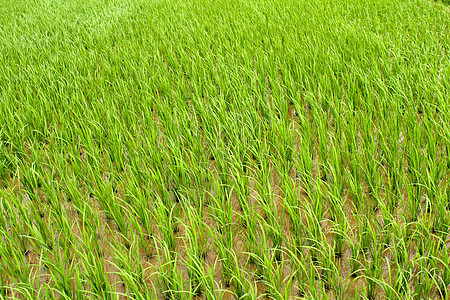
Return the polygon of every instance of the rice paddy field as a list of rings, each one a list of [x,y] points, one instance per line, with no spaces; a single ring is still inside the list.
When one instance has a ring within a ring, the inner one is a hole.
[[[450,10],[449,1],[407,0],[89,0],[2,0],[0,10],[0,299],[450,299]]]

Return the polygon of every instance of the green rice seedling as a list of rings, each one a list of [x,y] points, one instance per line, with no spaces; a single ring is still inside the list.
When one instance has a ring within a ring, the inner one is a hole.
[[[308,266],[308,260],[306,255],[298,250],[292,251],[289,247],[285,249],[291,260],[291,265],[293,270],[292,275],[295,276],[296,283],[296,287],[298,290],[298,296],[302,297],[306,295],[307,290],[308,286]]]
[[[446,297],[448,294],[448,287],[450,283],[450,261],[449,252],[448,248],[444,247],[442,247],[441,256],[440,260],[442,264],[441,282],[440,283],[439,288],[439,292],[441,296]]]
[[[311,203],[312,204],[308,204],[308,209],[311,209],[311,213],[313,213],[318,222],[322,222],[325,218],[326,210],[325,204],[323,200],[324,196],[324,186],[323,182],[319,180],[320,181],[316,181],[314,187],[313,185],[314,192],[309,196]],[[308,213],[310,212],[307,209]]]
[[[403,269],[407,269],[410,262],[409,260],[408,251],[409,245],[407,245],[411,242],[404,236],[405,232],[404,233],[405,228],[400,225],[399,226],[396,233],[396,239],[392,241],[394,249],[393,253],[394,259]]]
[[[227,287],[231,285],[231,280],[235,272],[233,263],[232,258],[232,254],[230,249],[221,244],[220,243],[217,247],[222,267],[222,274],[223,280],[225,287]]]
[[[213,213],[212,216],[218,226],[216,230],[217,234],[214,239],[217,250],[216,251],[220,259],[222,267],[222,273],[225,286],[230,286],[231,277],[234,271],[233,268],[234,267],[231,253],[233,251],[234,239],[233,232],[235,232],[235,227],[232,219],[233,215],[233,211],[230,200],[219,202],[220,195],[219,197],[212,197],[212,202],[211,209]],[[230,197],[225,195],[224,197]]]
[[[350,156],[349,169],[347,173],[348,184],[350,188],[351,193],[350,193],[353,205],[356,211],[360,209],[363,202],[364,194],[363,188],[361,183],[363,182],[362,177],[363,172],[361,168],[363,164],[361,156],[357,154],[357,149],[351,149]],[[356,141],[352,142],[356,144]]]
[[[6,181],[7,180],[10,173],[12,173],[13,168],[16,163],[15,160],[15,156],[11,154],[11,153],[8,149],[7,143],[0,138],[0,179],[3,186],[7,186]],[[2,137],[2,131],[0,128],[0,137]]]
[[[283,202],[284,207],[288,214],[292,225],[292,245],[295,251],[296,251],[300,254],[302,251],[304,241],[304,237],[305,227],[302,220],[300,204],[298,200],[298,195],[294,192],[293,182],[289,180],[286,180],[285,194],[285,198]]]
[[[240,172],[238,168],[232,166],[230,175],[234,182],[233,186],[234,192],[235,190],[237,200],[239,204],[242,215],[244,218],[249,215],[250,211],[250,206],[249,202],[250,192],[249,183],[250,181],[249,176]],[[246,220],[245,219],[246,223],[251,220]]]
[[[307,237],[305,237],[311,257],[314,263],[318,258],[318,253],[320,245],[323,235],[321,221],[317,217],[317,216],[314,212],[313,208],[308,204],[305,208],[305,217],[306,229],[308,233]]]
[[[350,283],[352,279],[352,275],[350,273],[345,277],[335,276],[337,275],[342,264],[339,263],[336,267],[338,272],[335,272],[332,283],[332,289],[334,293],[334,297],[337,299],[346,299],[348,294],[349,288]]]
[[[181,272],[177,263],[178,255],[177,253],[170,249],[164,240],[162,240],[160,245],[157,249],[158,264],[157,269],[152,275],[158,275],[154,278],[156,279],[156,283],[162,294],[165,299],[181,299],[184,291],[184,284]]]
[[[410,216],[411,216],[409,221],[412,222],[417,221],[419,214],[421,205],[420,202],[420,195],[418,195],[420,188],[416,188],[417,184],[410,183],[410,184],[405,186],[405,188],[407,195],[407,208],[408,208],[410,212]]]
[[[124,208],[121,200],[117,198],[112,187],[110,183],[103,182],[99,177],[95,181],[97,182],[95,190],[94,189],[95,199],[101,204],[105,214],[107,220],[114,221],[117,226],[118,230],[123,234],[128,231],[128,225],[125,220],[123,211],[127,210]]]
[[[123,238],[124,244],[127,247],[131,246],[130,245],[130,232],[130,228],[129,221],[127,221],[128,216],[126,212],[130,211],[121,203],[123,201],[118,200],[117,203],[113,202],[111,202],[111,204],[108,204],[109,206],[108,210],[110,211],[114,221],[117,226],[118,231]]]
[[[445,198],[441,195],[439,195],[434,202],[435,209],[433,210],[432,225],[432,230],[439,238],[439,242],[443,245],[448,238],[449,234],[450,224],[448,220],[448,215],[445,209]]]
[[[362,264],[360,261],[361,250],[359,244],[350,237],[347,236],[347,242],[349,246],[351,252],[351,256],[349,257],[350,275],[350,276],[355,277],[357,277],[359,272],[361,271]]]
[[[85,232],[82,238],[82,242],[84,246],[84,250],[76,250],[77,254],[80,258],[80,266],[84,271],[82,281],[85,287],[87,285],[90,287],[88,292],[97,297],[101,297],[105,299],[112,299],[112,289],[105,272],[105,263],[103,259],[103,254],[102,250],[99,250],[99,246],[90,245],[89,241],[96,240],[90,235]]]
[[[317,261],[313,261],[312,258],[309,265],[308,275],[308,279],[307,284],[308,282],[309,291],[308,296],[314,298],[327,298],[327,292],[323,287],[320,281],[318,272]]]
[[[299,158],[300,156],[299,163],[302,163],[296,166],[297,171],[301,177],[302,187],[308,196],[312,197],[313,191],[313,154],[310,148],[312,147],[307,144],[312,145],[311,140],[304,138],[306,139],[302,140],[301,139],[302,145],[306,145],[300,149]]]
[[[366,263],[366,267],[364,270],[365,276],[366,282],[367,280],[366,293],[368,299],[374,299],[376,295],[376,288],[378,284],[378,281],[382,274],[382,269],[376,264],[380,262],[378,261],[374,261],[376,260],[372,258],[372,259],[367,261]]]
[[[181,149],[181,145],[179,145],[180,141],[175,141],[171,140],[167,142],[169,142],[172,153],[170,157],[171,161],[171,178],[169,183],[172,190],[174,194],[176,200],[179,201],[182,191],[182,187],[187,184],[188,176],[187,171],[189,168],[185,163]]]
[[[418,263],[425,277],[421,278],[421,280],[427,282],[425,287],[428,291],[433,287],[435,287],[440,296],[443,300],[448,295],[449,269],[447,264],[449,260],[448,253],[448,249],[439,245],[441,243],[434,243],[433,249],[429,253],[418,258],[419,262]]]
[[[273,151],[279,152],[275,155],[280,158],[276,160],[276,167],[279,174],[289,174],[293,166],[294,153],[294,145],[293,143],[294,139],[293,135],[294,131],[292,126],[290,126],[284,122],[278,122],[282,124],[276,124],[277,128],[277,135],[278,139],[275,140],[279,142],[274,145],[276,150]]]
[[[412,274],[413,266],[408,256],[408,251],[409,247],[405,246],[405,239],[401,239],[393,243],[392,251],[393,253],[395,264],[395,268],[396,270],[393,276],[393,286],[396,291],[401,295],[407,295],[411,293],[410,285],[410,281],[413,275]]]
[[[62,249],[58,251],[52,252],[55,254],[51,255],[48,253],[43,253],[41,261],[48,269],[52,279],[55,289],[61,297],[69,299],[74,297],[74,293],[71,282],[74,274],[74,270],[77,266],[76,262],[71,254],[64,251],[68,247],[61,247]]]
[[[387,179],[387,185],[388,189],[385,188],[385,192],[388,211],[392,214],[397,206],[400,197],[399,192],[403,184],[404,179],[399,168],[400,162],[398,162],[398,157],[398,153],[396,158],[391,158],[388,160],[397,160],[392,164],[393,166],[389,165],[385,170]]]
[[[412,298],[412,294],[411,287],[409,283],[411,279],[409,270],[405,271],[400,268],[398,264],[397,265],[397,271],[395,275],[394,286],[397,292],[401,295],[408,298]]]
[[[371,280],[373,284],[377,285],[383,289],[386,297],[388,297],[391,299],[401,299],[402,297],[392,285],[393,275],[394,277],[393,272],[391,264],[387,265],[388,273],[388,282],[385,281],[381,279],[376,278],[372,278],[368,279],[365,275],[357,276],[360,278],[366,278],[366,280]],[[385,260],[389,260],[386,257]]]
[[[371,240],[370,237],[371,229],[371,225],[368,223],[370,222],[366,214],[359,217],[357,217],[358,238],[358,246],[361,251],[361,252],[366,253],[369,249]]]
[[[24,283],[20,283],[15,286],[11,288],[14,294],[25,299],[33,299],[35,298],[37,293],[36,293],[35,289],[28,284]],[[51,297],[53,296],[49,295],[51,299]]]
[[[283,272],[285,268],[284,260],[277,257],[278,253],[276,248],[266,248],[261,251],[261,256],[257,255],[254,253],[249,253],[253,258],[257,266],[258,274],[261,278],[261,282],[265,285],[267,296],[271,298],[281,299],[291,294],[292,288],[292,282],[294,278],[294,274],[292,272],[285,278]],[[267,239],[262,234],[261,239],[262,244],[268,240]]]
[[[261,232],[268,232],[273,244],[273,248],[275,249],[275,255],[277,259],[281,259],[281,249],[283,241],[283,221],[284,207],[280,214],[276,205],[275,196],[269,184],[264,182],[262,183],[258,183],[259,194],[257,199],[264,213],[264,217],[263,224],[264,228]],[[265,177],[264,181],[268,181],[270,178]]]
[[[22,205],[12,192],[4,192],[0,198],[1,215],[1,225],[0,229],[4,231],[9,237],[19,250],[25,255],[29,252],[30,248],[29,232],[28,228],[31,226],[30,223],[31,221],[27,213],[22,219],[22,213],[25,211]]]
[[[7,295],[8,293],[8,283],[9,283],[6,278],[7,274],[5,271],[4,267],[2,265],[2,268],[0,270],[2,271],[2,275],[0,275],[0,298],[1,296],[3,300]]]
[[[152,231],[148,234],[143,230],[143,226],[140,225],[143,223],[140,223],[138,218],[134,218],[132,217],[128,219],[136,235],[138,246],[139,244],[138,248],[142,248],[143,249],[145,253],[147,258],[151,258],[153,256],[154,242],[154,237]],[[133,215],[137,215],[137,214],[133,208],[129,209],[131,210]]]
[[[129,297],[140,299],[146,299],[145,295],[149,295],[151,291],[145,282],[145,278],[144,269],[140,261],[140,256],[138,244],[136,239],[134,239],[131,244],[130,248],[124,251],[122,246],[111,245],[113,249],[111,255],[115,261],[111,263],[117,268],[117,273],[121,278],[123,283],[127,288],[127,292]]]
[[[323,282],[325,291],[329,291],[334,284],[335,293],[342,293],[341,289],[342,289],[341,285],[339,284],[341,280],[339,272],[337,268],[336,259],[335,247],[327,241],[325,236],[323,232],[321,231],[319,236],[316,237],[317,239],[314,246],[317,252],[317,267],[320,277]],[[311,257],[314,258],[314,256]]]
[[[377,211],[379,207],[378,208],[379,196],[381,187],[381,183],[379,167],[380,163],[377,159],[377,147],[375,143],[372,138],[366,138],[365,141],[369,141],[367,145],[363,145],[368,149],[366,153],[367,157],[365,162],[367,166],[363,171],[365,174],[365,178],[368,184],[369,192],[369,196],[372,201],[372,203],[370,207],[373,211]]]
[[[257,215],[257,218],[253,217],[251,222],[248,223],[251,225],[247,225],[246,232],[244,233],[245,241],[247,252],[252,253],[259,253],[260,249],[258,242],[258,238],[259,218]],[[255,263],[254,262],[251,256],[250,259],[249,257],[250,263]],[[248,215],[249,217],[250,219],[250,215]]]
[[[215,274],[217,265],[215,262],[212,266],[207,267],[206,274],[205,279],[204,277],[205,292],[205,296],[208,298],[213,299],[217,299],[221,300],[224,299],[226,294],[227,290],[217,287],[217,283],[215,278]]]
[[[9,237],[8,233],[2,230],[1,234],[4,241],[0,250],[0,254],[3,259],[3,263],[5,267],[2,267],[6,274],[8,274],[18,282],[23,283],[27,283],[29,278],[32,273],[31,266],[27,262],[22,252],[14,246],[14,241]]]
[[[294,273],[290,272],[286,277],[283,273],[285,266],[283,260],[277,267],[272,274],[273,274],[269,280],[269,285],[273,291],[273,298],[285,299],[290,297],[292,295],[293,289]]]
[[[333,246],[336,258],[341,258],[343,254],[345,245],[345,235],[348,230],[349,227],[347,221],[344,216],[341,220],[342,223],[336,223],[334,224],[334,228],[332,229],[333,237]]]
[[[187,271],[189,277],[190,291],[194,296],[199,296],[206,291],[205,281],[209,283],[211,282],[207,280],[207,275],[205,274],[204,261],[201,256],[200,258],[196,251],[192,251],[194,247],[190,246],[192,247],[186,251],[188,258],[185,262],[186,267]]]
[[[42,184],[42,192],[44,196],[48,202],[48,209],[50,212],[52,218],[59,228],[63,228],[69,226],[68,222],[66,218],[66,212],[63,206],[64,202],[58,200],[61,196],[60,192],[61,188],[58,182],[51,180],[44,180]]]
[[[382,229],[380,233],[382,233],[380,235],[383,240],[384,247],[388,247],[390,242],[390,230],[394,221],[394,218],[389,208],[389,204],[387,204],[383,201],[381,199],[378,203],[382,215],[383,221],[382,225],[381,223],[380,225]],[[393,200],[387,200],[388,203]]]
[[[205,259],[208,251],[209,251],[207,243],[207,236],[210,232],[210,228],[204,222],[202,217],[202,213],[191,206],[189,202],[183,196],[182,201],[183,210],[188,222],[188,226],[185,227],[187,245],[185,246],[188,248],[200,259]]]
[[[433,281],[426,265],[422,259],[418,259],[417,262],[419,268],[419,272],[417,272],[416,277],[416,283],[414,291],[414,298],[417,299],[422,299],[428,295],[430,295],[434,282]]]
[[[335,253],[338,258],[342,256],[344,244],[344,235],[347,231],[349,227],[348,220],[345,214],[344,209],[344,204],[342,200],[342,192],[343,184],[338,182],[337,175],[334,169],[329,170],[333,181],[333,185],[331,191],[327,191],[328,196],[330,200],[330,219],[334,224],[333,235],[335,246]]]
[[[234,288],[234,297],[237,299],[257,299],[258,293],[256,283],[252,281],[252,278],[245,269],[245,266],[241,267],[239,263],[238,258],[234,253],[230,253],[233,258],[234,272],[231,278],[231,284]],[[248,255],[252,255],[249,252]]]
[[[264,278],[266,269],[265,268],[263,257],[264,255],[264,251],[269,251],[270,247],[268,245],[268,237],[264,231],[258,231],[258,240],[259,242],[257,250],[255,247],[256,252],[248,253],[249,257],[249,261],[253,262],[255,264],[256,268],[256,275],[259,281],[262,281]],[[264,225],[260,223],[259,226],[260,228],[264,226]]]
[[[44,211],[37,211],[35,210],[31,212],[32,214],[32,218],[34,219],[35,223],[30,222],[28,225],[28,229],[35,242],[35,248],[38,249],[42,247],[46,247],[47,249],[52,250],[53,249],[55,240],[54,233],[50,225],[49,219],[48,215],[46,219],[44,219],[45,216]]]
[[[165,206],[162,202],[160,198],[156,198],[154,203],[156,207],[154,209],[152,214],[156,222],[164,240],[166,244],[170,251],[174,251],[175,247],[175,237],[174,233],[175,229],[175,220],[174,211],[176,204],[169,208]]]
[[[212,216],[216,222],[218,226],[218,230],[221,234],[229,230],[232,224],[233,210],[231,199],[233,192],[233,188],[221,186],[219,182],[215,180],[215,193],[214,197],[210,192],[211,203],[209,206],[213,212]]]
[[[30,196],[31,200],[37,200],[39,197],[37,190],[38,187],[40,187],[39,175],[38,172],[34,169],[36,168],[34,164],[34,163],[28,168],[30,169],[26,168],[24,169],[29,169],[27,171],[22,173],[21,183],[29,198]]]

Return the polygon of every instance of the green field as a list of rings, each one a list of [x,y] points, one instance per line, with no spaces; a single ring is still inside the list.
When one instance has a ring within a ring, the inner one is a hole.
[[[448,1],[402,0],[2,0],[0,10],[0,299],[402,299],[448,299],[450,292],[450,12]]]

